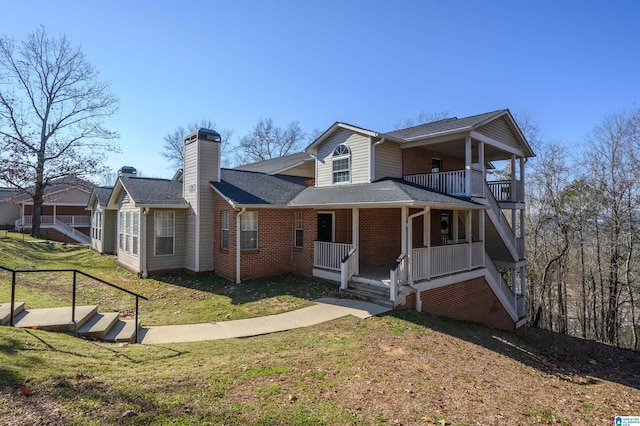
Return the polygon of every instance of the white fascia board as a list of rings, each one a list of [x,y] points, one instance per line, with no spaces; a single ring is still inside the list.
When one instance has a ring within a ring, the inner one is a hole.
[[[304,149],[305,152],[309,151],[314,152],[316,147],[326,140],[333,132],[339,128],[350,130],[368,136],[375,137],[379,137],[383,136],[380,133],[369,130],[345,123],[339,122],[335,122],[331,127],[324,132],[314,141]]]
[[[143,208],[164,209],[187,209],[191,206],[187,204],[149,204],[135,203],[134,201],[134,207]]]
[[[489,137],[475,131],[470,132],[470,138],[478,140],[489,145],[500,149],[503,151],[510,153],[519,157],[525,157],[524,150],[513,147]]]

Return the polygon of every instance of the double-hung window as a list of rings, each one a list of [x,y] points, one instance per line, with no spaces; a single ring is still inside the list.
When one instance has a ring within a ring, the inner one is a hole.
[[[120,211],[119,214],[118,226],[119,228],[119,249],[123,251],[124,251],[125,247],[125,215],[123,211]]]
[[[349,149],[345,144],[340,144],[334,149],[332,159],[332,167],[333,183],[337,183],[350,182],[350,166],[351,154]]]
[[[221,249],[229,249],[229,212],[230,211],[226,210],[221,212]]]
[[[294,247],[299,248],[303,247],[304,239],[304,229],[303,212],[296,211],[294,217]]]
[[[135,255],[139,254],[138,253],[139,228],[139,212],[135,210],[132,214],[132,253]]]
[[[241,217],[241,250],[250,250],[258,248],[258,211],[246,211]]]
[[[125,238],[125,251],[130,253],[131,251],[130,243],[131,227],[131,212],[127,211],[126,213],[125,211],[125,228],[124,232]]]
[[[154,216],[155,252],[155,256],[174,255],[174,211],[156,211]]]

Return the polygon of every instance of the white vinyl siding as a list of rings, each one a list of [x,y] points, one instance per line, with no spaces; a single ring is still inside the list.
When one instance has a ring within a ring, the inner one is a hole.
[[[370,180],[369,168],[370,170],[369,146],[370,142],[368,137],[345,129],[337,129],[334,134],[321,144],[318,148],[316,164],[317,170],[316,186],[326,186],[333,185],[333,151],[338,145],[343,144],[347,146],[351,152],[350,169],[350,181],[352,184],[361,183],[368,183]]]
[[[241,217],[241,250],[252,250],[258,248],[258,211],[246,211]]]
[[[147,267],[148,271],[165,271],[185,268],[185,248],[188,244],[185,240],[185,233],[187,217],[190,211],[182,209],[173,211],[160,209],[152,209],[146,218],[146,239],[147,261]],[[155,255],[156,231],[155,226],[156,224],[154,218],[156,212],[172,212],[174,217],[174,234],[173,239],[174,255]]]
[[[173,211],[156,211],[154,216],[155,256],[166,256],[175,254],[174,238],[175,216]]]
[[[116,216],[118,233],[117,234],[117,257],[119,262],[137,272],[140,271],[140,264],[139,247],[134,247],[134,233],[132,219],[133,221],[137,214],[139,219],[139,208],[136,207],[123,188],[121,193],[118,198],[121,202],[118,207],[118,211]],[[104,236],[106,241],[106,235],[102,235]]]
[[[226,210],[221,212],[221,249],[229,249],[229,212],[230,211]]]
[[[477,129],[477,132],[515,148],[521,149],[521,147],[504,117],[499,118]]]
[[[375,161],[375,174],[374,179],[377,180],[387,177],[398,178],[402,178],[402,153],[399,145],[395,143],[386,142],[374,147],[375,151],[374,155]]]

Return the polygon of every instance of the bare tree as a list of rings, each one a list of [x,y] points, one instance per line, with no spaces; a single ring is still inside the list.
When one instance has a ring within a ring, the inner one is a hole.
[[[118,111],[119,101],[110,91],[110,83],[98,80],[99,73],[87,60],[79,47],[73,47],[65,35],[49,38],[43,26],[28,35],[25,41],[16,45],[14,39],[6,36],[0,37],[0,180],[19,188],[33,197],[33,213],[32,236],[39,236],[44,189],[53,181],[66,176],[84,177],[102,172],[106,153],[119,150],[112,140],[118,137],[118,133],[105,129],[102,120]]]
[[[445,118],[449,118],[449,113],[446,111],[432,112],[426,112],[423,110],[414,117],[407,118],[403,121],[399,121],[394,124],[394,129],[401,129],[415,126],[445,119]]]
[[[302,130],[297,121],[292,121],[285,129],[275,126],[271,118],[263,119],[261,118],[250,133],[240,139],[238,157],[239,163],[246,163],[265,160],[297,152],[302,147],[300,146],[306,135]]]
[[[193,131],[200,128],[205,128],[215,130],[221,135],[221,166],[228,167],[231,162],[231,156],[232,150],[230,140],[235,131],[228,129],[217,129],[217,124],[209,119],[201,119],[203,120],[193,122],[185,126],[180,126],[165,135],[163,149],[161,155],[169,161],[171,167],[178,169],[184,167],[184,138]]]

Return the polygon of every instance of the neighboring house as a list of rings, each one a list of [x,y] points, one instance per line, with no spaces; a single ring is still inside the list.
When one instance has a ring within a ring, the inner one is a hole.
[[[5,230],[14,228],[16,220],[20,217],[20,207],[13,202],[13,198],[19,194],[19,190],[12,188],[0,188],[0,229]]]
[[[116,254],[115,233],[109,231],[114,229],[116,221],[116,211],[107,209],[108,202],[113,189],[113,187],[94,187],[89,198],[87,210],[90,210],[90,227],[91,248],[101,253]]]
[[[172,180],[144,179],[123,175],[117,181],[106,208],[118,211],[117,224],[110,232],[118,235],[118,262],[140,275],[170,270],[219,274],[240,283],[242,279],[284,273],[311,275],[339,282],[341,289],[366,298],[437,314],[479,322],[502,329],[517,330],[525,325],[524,194],[524,160],[535,155],[507,109],[460,119],[451,118],[383,134],[337,121],[301,153],[230,169],[220,169],[219,134],[203,128],[192,133],[185,139],[185,166]],[[508,160],[512,174],[507,181],[486,181],[488,167],[499,160]]]
[[[90,230],[90,213],[85,209],[94,184],[75,177],[67,177],[56,180],[47,187],[44,192],[41,214],[41,234],[45,237],[59,241],[76,242],[86,244],[90,242],[89,234]],[[13,202],[19,206],[19,215],[15,222],[15,228],[27,231],[31,229],[32,223],[33,200],[31,195],[21,193],[13,198]]]

